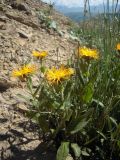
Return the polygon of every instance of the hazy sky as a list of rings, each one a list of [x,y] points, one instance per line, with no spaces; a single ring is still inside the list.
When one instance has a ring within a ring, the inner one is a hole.
[[[82,7],[84,3],[84,0],[43,0],[43,1],[48,2],[52,1],[50,2],[55,2],[55,4],[60,5],[64,5],[70,7],[77,6],[81,6]],[[103,1],[104,1],[105,4],[107,1],[107,0],[90,0],[90,4],[92,5],[96,5],[103,4]],[[108,0],[111,1],[112,3],[113,0]],[[116,0],[114,0],[114,2],[118,1]]]

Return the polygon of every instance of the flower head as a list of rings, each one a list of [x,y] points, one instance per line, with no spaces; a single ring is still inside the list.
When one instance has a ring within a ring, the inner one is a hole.
[[[119,50],[120,52],[120,43],[118,43],[116,48],[118,52]]]
[[[43,51],[41,52],[37,51],[33,51],[32,54],[33,56],[38,58],[41,59],[45,58],[48,54],[47,51]]]
[[[78,51],[78,55],[81,57],[88,58],[99,59],[99,54],[97,50],[95,49],[91,49],[84,46],[85,47],[79,47]]]
[[[27,65],[22,66],[22,67],[17,70],[18,69],[13,70],[12,75],[14,77],[24,78],[30,74],[33,74],[37,69],[38,68],[34,65],[27,64]]]
[[[46,78],[49,82],[53,83],[57,83],[57,84],[61,81],[67,79],[72,75],[74,74],[74,69],[72,68],[65,68],[62,64],[60,68],[57,68],[53,67],[52,69],[48,69],[47,73],[46,74]]]

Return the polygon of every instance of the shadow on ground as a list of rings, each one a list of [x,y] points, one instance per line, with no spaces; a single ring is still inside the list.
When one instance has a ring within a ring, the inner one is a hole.
[[[1,160],[55,160],[55,154],[52,150],[52,152],[49,150],[45,150],[45,144],[43,143],[41,144],[36,148],[33,150],[29,150],[25,151],[23,150],[19,150],[18,147],[13,145],[12,147],[11,145],[11,148],[12,156],[7,158],[5,158],[1,156]],[[5,153],[0,153],[3,154]]]
[[[46,143],[42,142],[38,139],[35,138],[37,137],[33,137],[29,138],[24,135],[25,134],[15,129],[10,129],[7,133],[3,134],[0,133],[0,160],[55,160],[55,151],[53,151],[53,148],[48,148]]]

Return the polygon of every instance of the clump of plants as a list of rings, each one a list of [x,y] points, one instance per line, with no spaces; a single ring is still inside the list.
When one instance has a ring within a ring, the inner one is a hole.
[[[55,20],[53,20],[51,14],[46,13],[48,12],[43,11],[39,10],[41,11],[37,11],[37,14],[40,21],[40,25],[41,24],[43,28],[49,29],[53,29],[54,31],[58,31],[58,26]]]
[[[58,22],[57,24],[56,20],[53,19],[52,14],[54,4],[49,4],[49,8],[48,8],[45,10],[38,10],[36,11],[39,21],[41,25],[41,27],[42,27],[47,30],[52,30],[56,32],[56,34],[57,32],[59,36],[63,36],[63,33],[58,25]]]
[[[83,160],[92,159],[105,160],[107,159],[120,158],[120,120],[119,116],[120,108],[120,79],[118,78],[120,74],[120,60],[117,55],[119,54],[120,48],[119,49],[120,44],[118,43],[113,56],[105,58],[102,55],[97,49],[93,48],[92,49],[85,46],[79,46],[75,51],[75,55],[68,61],[69,63],[65,65],[55,66],[51,68],[47,68],[42,62],[47,55],[47,51],[33,51],[33,56],[40,61],[40,66],[36,67],[35,65],[28,65],[24,66],[17,70],[14,70],[12,75],[26,81],[31,96],[27,102],[29,105],[29,111],[27,111],[27,116],[32,120],[38,124],[41,130],[41,134],[44,142],[46,142],[56,148],[56,160],[65,160],[69,154],[75,159],[79,159]],[[32,74],[36,71],[43,75],[39,85],[34,89],[34,83],[32,80]]]

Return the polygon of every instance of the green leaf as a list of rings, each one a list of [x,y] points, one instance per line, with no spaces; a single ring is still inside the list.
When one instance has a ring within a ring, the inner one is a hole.
[[[49,27],[50,28],[57,29],[57,25],[55,21],[51,21]]]
[[[28,77],[27,84],[28,89],[30,90],[31,94],[33,94],[32,82],[32,78],[30,77]]]
[[[59,30],[57,31],[60,36],[63,36],[65,34],[61,31]]]
[[[61,107],[60,108],[60,109],[65,110],[66,108],[70,108],[71,104],[69,100],[65,100]]]
[[[90,156],[89,153],[88,153],[84,150],[82,150],[81,153],[83,156]]]
[[[105,140],[106,138],[106,137],[102,132],[98,131],[96,132],[101,135]]]
[[[37,123],[38,123],[38,119],[39,113],[34,112],[34,111],[31,110],[27,112],[26,115],[26,116],[32,120],[32,122]]]
[[[101,102],[95,99],[94,99],[91,101],[95,103],[102,108],[105,108],[105,105]]]
[[[120,141],[118,141],[117,144],[120,150]]]
[[[94,91],[93,86],[93,84],[92,83],[88,83],[88,85],[86,85],[83,91],[83,95],[82,98],[85,103],[88,103],[92,100]]]
[[[79,40],[79,38],[73,35],[69,35],[69,37],[73,40]]]
[[[23,95],[19,94],[17,94],[18,97],[23,99],[24,100],[29,103],[31,102],[32,97],[27,97]]]
[[[46,67],[45,66],[41,66],[41,68],[40,69],[42,73],[45,73],[46,69]]]
[[[59,148],[57,152],[56,160],[66,160],[67,157],[69,153],[69,142],[62,142],[60,147]]]
[[[33,95],[33,97],[35,97],[41,88],[41,84],[40,84],[35,91]]]
[[[60,107],[60,103],[56,101],[55,101],[52,103],[52,107],[56,109]]]
[[[109,117],[112,123],[116,125],[114,126],[117,126],[117,122],[116,121],[113,117]]]
[[[38,117],[39,124],[41,128],[45,133],[51,131],[49,130],[48,121],[47,123],[45,115],[40,115],[39,119]]]
[[[80,131],[88,124],[89,120],[87,121],[84,119],[78,123],[71,132],[71,134],[74,134]]]
[[[72,150],[73,149],[75,156],[76,157],[80,157],[81,153],[81,150],[77,143],[72,143],[71,146]]]
[[[68,121],[69,121],[72,115],[73,111],[70,109],[69,109],[65,111],[65,120]]]

